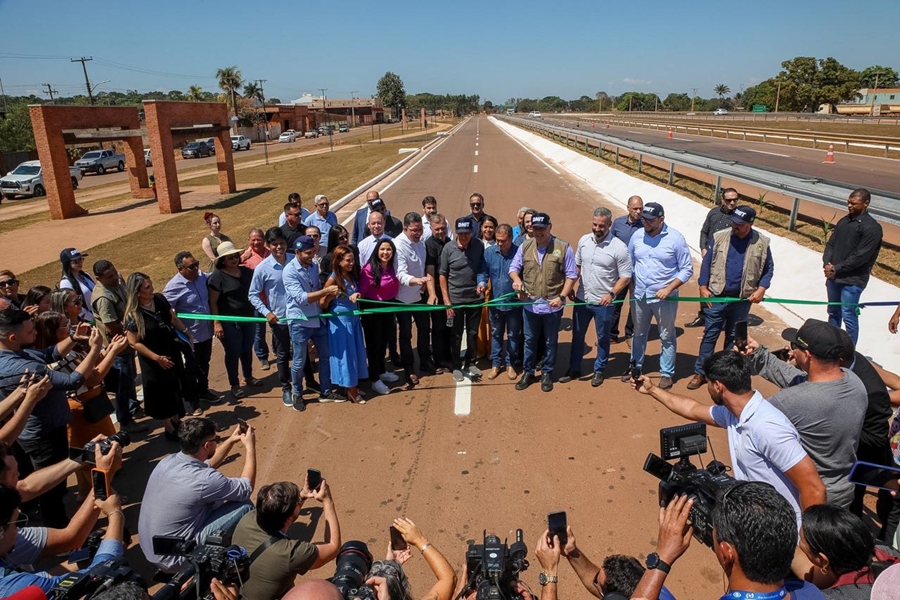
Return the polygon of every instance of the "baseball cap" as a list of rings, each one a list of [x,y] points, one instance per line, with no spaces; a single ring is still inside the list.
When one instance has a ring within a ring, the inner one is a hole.
[[[386,210],[386,206],[384,202],[381,198],[377,198],[372,201],[370,205],[370,210],[376,211],[380,212]]]
[[[455,225],[455,229],[457,233],[473,233],[474,227],[472,220],[466,217],[461,217],[456,220]]]
[[[537,213],[532,216],[532,227],[539,228],[545,228],[551,225],[551,223],[549,215],[545,213]]]
[[[840,357],[845,351],[845,343],[840,334],[840,330],[824,321],[809,318],[799,329],[792,328],[786,329],[782,332],[782,339],[797,345],[801,349],[806,350],[817,357],[827,359],[834,359]]]
[[[84,253],[74,248],[65,248],[60,254],[60,260],[64,262],[81,259],[90,256],[86,253]]]
[[[315,247],[315,241],[312,237],[304,235],[297,238],[295,245],[295,250],[302,251],[311,249]]]
[[[651,219],[657,219],[665,216],[664,210],[661,204],[650,202],[643,205],[643,210],[641,216],[642,218]]]
[[[751,207],[744,205],[738,207],[731,213],[730,218],[732,222],[739,225],[746,224],[751,224],[755,221],[756,215],[756,211]]]

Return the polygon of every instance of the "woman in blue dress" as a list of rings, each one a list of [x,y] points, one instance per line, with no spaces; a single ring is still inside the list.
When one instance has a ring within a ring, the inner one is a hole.
[[[357,302],[360,295],[358,291],[359,281],[355,258],[352,249],[348,247],[336,247],[334,251],[332,262],[333,271],[324,286],[336,285],[342,293],[322,309],[341,316],[335,316],[328,319],[329,327],[329,347],[332,385],[346,388],[346,396],[352,402],[364,404],[365,400],[358,388],[358,380],[368,378],[367,361],[360,318],[352,312],[358,309]]]

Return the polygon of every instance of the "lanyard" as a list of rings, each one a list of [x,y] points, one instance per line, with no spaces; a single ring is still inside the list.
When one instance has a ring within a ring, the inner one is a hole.
[[[786,597],[788,593],[785,587],[782,587],[772,592],[764,593],[739,590],[731,591],[721,597],[720,600],[780,600]]]

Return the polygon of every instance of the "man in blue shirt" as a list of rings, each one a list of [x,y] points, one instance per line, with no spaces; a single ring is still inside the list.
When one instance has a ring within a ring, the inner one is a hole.
[[[734,323],[747,320],[751,305],[762,301],[773,277],[774,267],[768,238],[752,228],[757,213],[750,206],[739,206],[730,214],[731,228],[714,233],[709,239],[709,244],[702,260],[698,284],[700,296],[706,298],[740,298],[739,302],[718,302],[704,303],[703,308],[705,326],[694,375],[686,387],[692,390],[697,389],[707,383],[703,367],[705,361],[712,355],[723,328],[725,332],[725,349],[730,350],[734,343]]]
[[[632,309],[634,313],[634,331],[631,354],[631,366],[640,369],[643,365],[648,334],[652,318],[656,319],[661,344],[659,388],[670,389],[673,384],[677,341],[675,327],[678,303],[665,301],[671,296],[677,296],[677,289],[692,277],[693,269],[690,251],[683,235],[665,224],[664,208],[659,204],[650,202],[644,205],[641,217],[645,231],[634,234],[628,244],[633,266]],[[631,377],[627,372],[623,377],[624,382]]]
[[[627,213],[613,221],[611,232],[612,236],[619,239],[627,246],[634,233],[643,229],[641,215],[643,208],[643,201],[640,196],[634,195],[627,200]],[[624,336],[620,338],[619,321],[623,309],[626,305],[625,300],[629,292],[630,285],[617,294],[616,298],[619,302],[614,305],[614,314],[610,329],[610,337],[613,342],[617,342],[621,339],[627,339],[633,337],[633,311],[629,309],[624,331]]]
[[[319,228],[322,240],[327,240],[331,227],[338,224],[336,215],[329,210],[329,199],[324,195],[320,194],[315,197],[315,205],[316,211],[312,213],[303,220],[304,224],[308,226],[315,226]]]
[[[273,333],[273,349],[275,354],[279,380],[282,387],[284,405],[289,406],[293,404],[292,390],[290,344],[290,333],[288,323],[284,321],[286,314],[286,294],[282,276],[287,260],[287,243],[280,228],[272,227],[265,234],[266,246],[270,253],[255,269],[249,291],[249,300],[256,310],[267,319]]]
[[[347,399],[331,390],[331,383],[328,344],[328,327],[319,317],[320,312],[319,301],[324,298],[332,299],[339,294],[339,289],[335,284],[322,289],[318,266],[314,260],[316,253],[316,243],[310,236],[300,236],[295,245],[295,260],[290,260],[281,272],[286,296],[286,308],[285,315],[289,323],[290,337],[293,348],[293,359],[291,367],[291,375],[293,390],[291,407],[300,413],[306,409],[303,398],[302,372],[308,358],[307,345],[312,340],[319,358],[320,391],[319,402],[342,402]]]
[[[518,375],[514,366],[521,361],[519,341],[522,325],[522,306],[490,306],[489,317],[492,330],[491,360],[493,366],[487,377],[492,380],[498,377],[502,369],[502,347],[505,332],[507,341],[506,366],[507,375],[510,380],[515,380]],[[512,261],[519,247],[512,242],[513,235],[512,228],[507,224],[502,224],[497,227],[495,234],[496,245],[485,249],[481,273],[478,277],[478,284],[486,286],[490,281],[491,287],[491,300],[510,294],[513,290],[509,272]],[[514,302],[515,298],[509,297],[501,302],[507,304]]]

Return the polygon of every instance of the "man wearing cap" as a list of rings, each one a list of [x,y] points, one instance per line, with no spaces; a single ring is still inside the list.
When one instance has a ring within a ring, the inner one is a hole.
[[[475,238],[480,240],[481,236],[481,227],[486,217],[491,216],[484,212],[485,201],[483,195],[477,192],[475,192],[470,196],[469,203],[471,214],[467,216],[473,223]]]
[[[393,240],[392,236],[386,234],[384,230],[385,222],[385,217],[383,213],[378,211],[372,211],[369,215],[368,219],[367,230],[371,233],[360,242],[358,246],[360,261],[360,267],[364,267],[368,262],[378,243],[383,239]]]
[[[456,240],[445,244],[442,250],[439,269],[441,290],[444,300],[452,305],[476,305],[483,300],[485,286],[478,283],[477,278],[482,269],[484,246],[477,239],[473,244],[474,222],[467,217],[461,217],[455,221]],[[467,308],[450,308],[446,309],[447,327],[452,328],[453,340],[450,360],[454,380],[460,382],[464,380],[464,371],[468,373],[472,379],[478,380],[482,373],[474,364],[477,333],[481,318],[482,306],[471,306]],[[462,338],[464,327],[466,331],[467,347],[464,361],[461,357]]]
[[[735,322],[747,321],[751,306],[762,301],[773,277],[774,267],[768,238],[752,228],[757,213],[750,206],[739,206],[729,213],[730,227],[714,233],[704,251],[698,283],[700,296],[706,298],[723,298],[742,299],[736,302],[712,302],[704,304],[705,326],[693,377],[687,385],[687,389],[694,390],[707,383],[703,367],[707,358],[712,355],[721,332],[725,330],[725,350],[733,347]]]
[[[842,321],[854,344],[858,343],[859,328],[856,304],[868,282],[871,270],[879,254],[883,233],[882,227],[868,212],[870,192],[863,188],[853,190],[848,199],[848,214],[839,220],[827,242],[823,257],[823,271],[825,276],[828,301],[844,303],[828,306],[828,323],[840,328]]]
[[[331,389],[327,326],[319,317],[320,311],[319,301],[323,299],[329,301],[338,295],[340,290],[334,285],[322,288],[317,264],[314,260],[316,253],[316,243],[310,236],[300,236],[295,245],[295,259],[288,262],[282,272],[282,276],[286,297],[286,317],[289,322],[290,337],[293,348],[293,360],[291,366],[291,376],[293,387],[292,408],[300,413],[306,409],[303,398],[303,370],[308,357],[308,342],[312,340],[319,358],[320,391],[319,402],[344,402],[345,398]]]
[[[665,224],[664,208],[659,203],[645,203],[642,213],[644,231],[633,235],[628,245],[633,267],[632,290],[634,318],[634,333],[631,352],[631,367],[641,369],[643,365],[648,334],[652,318],[656,319],[661,344],[660,365],[661,376],[658,385],[663,390],[671,389],[673,382],[677,344],[675,325],[678,303],[665,300],[671,296],[677,296],[677,289],[693,276],[693,268],[689,248],[682,234]],[[629,372],[622,376],[626,382],[629,378]]]
[[[356,211],[354,218],[354,224],[352,234],[352,245],[356,245],[369,234],[367,230],[368,217],[373,207],[373,203],[377,200],[381,200],[381,206],[384,206],[383,199],[380,199],[379,191],[371,190],[366,194],[366,200],[367,204]],[[384,213],[390,216],[390,211],[385,208]]]
[[[822,321],[809,318],[799,330],[788,329],[781,336],[791,343],[796,367],[780,359],[749,337],[745,353],[750,355],[753,372],[783,388],[769,398],[769,402],[787,416],[800,435],[801,444],[812,459],[826,488],[828,503],[848,508],[854,497],[854,486],[847,478],[854,463],[868,403],[865,386],[855,374],[841,367],[841,359],[845,346],[838,329]]]
[[[611,230],[611,234],[623,242],[627,247],[633,235],[644,228],[641,218],[643,207],[643,200],[639,195],[633,195],[627,201],[627,213],[614,221]],[[630,285],[623,290],[615,297],[619,302],[614,305],[614,313],[610,331],[612,341],[618,342],[622,339],[630,339],[633,335],[633,311],[629,308],[624,331],[624,336],[620,338],[619,322],[622,311],[626,305],[624,301],[629,292]]]
[[[542,391],[548,392],[553,390],[552,374],[556,361],[559,327],[565,300],[571,294],[578,277],[574,251],[568,243],[552,235],[552,226],[549,215],[537,212],[531,219],[533,238],[526,240],[518,249],[509,269],[509,274],[513,282],[513,289],[519,293],[519,297],[534,301],[524,306],[524,349],[523,374],[516,386],[516,390],[524,390],[535,381],[534,371],[538,360],[537,352],[539,336],[543,335],[547,341],[543,359],[541,385]]]
[[[312,213],[303,221],[305,225],[318,227],[321,235],[321,239],[327,240],[331,227],[338,224],[336,214],[329,210],[329,199],[324,195],[320,194],[316,196],[314,201],[316,210]]]

